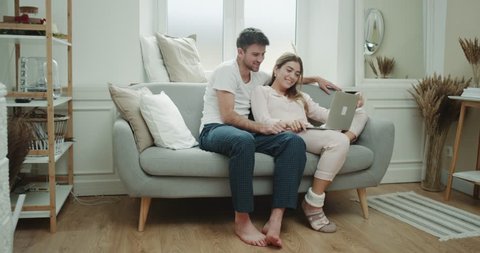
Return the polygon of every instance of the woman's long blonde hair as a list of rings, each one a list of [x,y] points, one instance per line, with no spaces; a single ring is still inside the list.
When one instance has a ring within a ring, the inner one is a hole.
[[[300,75],[296,83],[292,86],[286,90],[286,95],[288,98],[303,104],[304,107],[306,112],[308,112],[308,110],[306,102],[304,98],[300,92],[298,91],[297,86],[302,83],[303,79],[303,63],[301,58],[297,55],[293,53],[288,52],[283,54],[277,59],[277,60],[275,64],[270,83],[267,85],[271,86],[274,82],[276,78],[275,74],[275,70],[280,68],[285,64],[288,62],[297,62],[300,66]]]

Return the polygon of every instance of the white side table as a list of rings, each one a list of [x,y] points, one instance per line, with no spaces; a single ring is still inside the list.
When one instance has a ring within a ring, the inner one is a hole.
[[[453,178],[454,177],[474,183],[474,190],[473,194],[474,198],[479,198],[480,172],[480,135],[479,138],[477,148],[478,148],[477,155],[476,166],[475,171],[461,172],[455,173],[459,147],[463,128],[466,110],[468,106],[469,107],[480,109],[480,98],[474,98],[458,96],[449,96],[450,99],[458,100],[461,101],[461,109],[459,117],[454,145],[453,154],[451,165],[449,169],[447,185],[445,193],[445,200],[449,200],[452,186]]]

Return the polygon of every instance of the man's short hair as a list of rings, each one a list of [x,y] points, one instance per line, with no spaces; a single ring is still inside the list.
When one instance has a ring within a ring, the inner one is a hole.
[[[269,45],[269,41],[265,34],[259,29],[257,28],[248,27],[250,28],[245,28],[239,35],[236,42],[237,48],[241,48],[244,50],[246,50],[248,46],[255,44],[264,45],[262,46],[267,46]]]

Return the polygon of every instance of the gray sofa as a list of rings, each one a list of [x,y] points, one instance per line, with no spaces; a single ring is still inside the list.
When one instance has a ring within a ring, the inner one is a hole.
[[[222,155],[201,150],[197,147],[183,150],[173,150],[155,146],[150,147],[139,153],[136,147],[133,133],[128,122],[121,118],[117,118],[113,127],[113,142],[114,164],[125,187],[130,196],[141,198],[138,230],[143,232],[152,198],[230,197],[228,174],[228,158]],[[389,165],[392,154],[394,139],[394,127],[392,123],[384,120],[370,118],[357,142],[351,146],[347,159],[342,169],[329,187],[328,191],[356,189],[358,194],[364,218],[368,218],[368,207],[366,201],[366,188],[378,185],[383,177]],[[147,87],[154,93],[158,93],[163,90],[176,104],[194,137],[198,138],[203,105],[203,96],[206,84],[170,83],[146,83],[133,86],[136,88]],[[264,154],[257,153],[254,174],[254,195],[270,195],[272,190],[273,158]],[[311,184],[313,174],[316,168],[319,156],[307,152],[307,161],[303,179],[298,192],[305,192]],[[331,97],[313,85],[303,85],[301,89],[311,95],[313,99],[323,106],[328,107]]]

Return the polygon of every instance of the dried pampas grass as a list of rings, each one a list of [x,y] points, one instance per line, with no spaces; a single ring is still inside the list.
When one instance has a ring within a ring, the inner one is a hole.
[[[395,65],[395,59],[386,57],[377,56],[376,59],[376,66],[373,60],[371,60],[368,62],[373,72],[377,77],[377,78],[381,77],[382,78],[387,78],[393,70],[393,69]]]
[[[7,156],[9,160],[9,182],[10,190],[13,191],[14,186],[17,181],[20,170],[26,156],[28,155],[30,143],[33,137],[30,123],[27,120],[25,116],[16,115],[11,117],[8,121],[8,152]]]
[[[450,76],[446,77],[434,74],[433,76],[429,76],[419,81],[417,85],[413,85],[412,89],[408,91],[413,97],[417,104],[424,121],[426,136],[426,142],[425,161],[426,173],[425,178],[422,182],[422,187],[427,190],[436,191],[441,190],[440,174],[441,164],[441,157],[444,143],[451,123],[458,119],[460,108],[460,102],[449,99],[448,96],[461,95],[463,89],[469,86],[471,79],[465,80],[465,78],[452,80]]]
[[[426,77],[422,80],[419,81],[417,85],[413,85],[413,89],[408,91],[414,98],[420,110],[422,115],[425,120],[427,132],[435,132],[441,129],[449,128],[451,122],[457,119],[459,112],[459,103],[448,98],[448,96],[461,95],[463,89],[469,86],[471,79],[465,81],[465,78],[452,80],[450,76],[444,77],[435,74],[432,76]]]
[[[480,85],[480,45],[478,39],[479,38],[471,39],[465,39],[459,38],[459,42],[462,49],[468,62],[471,64],[473,72],[473,81],[475,85],[475,87],[479,87]]]

